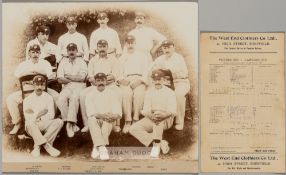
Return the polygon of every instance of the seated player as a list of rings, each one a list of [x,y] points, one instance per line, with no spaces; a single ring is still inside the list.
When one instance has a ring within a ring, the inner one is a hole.
[[[162,42],[162,49],[164,54],[160,56],[153,62],[152,69],[168,69],[172,72],[172,76],[174,84],[174,88],[177,100],[177,115],[175,121],[175,129],[178,130],[183,130],[184,126],[185,111],[186,101],[186,95],[190,90],[190,83],[188,77],[188,71],[187,66],[184,59],[182,55],[178,54],[175,50],[174,42],[170,40],[166,40]]]
[[[68,137],[74,137],[75,132],[79,131],[79,127],[76,125],[77,121],[77,115],[79,107],[79,95],[82,90],[86,87],[85,79],[87,74],[87,66],[85,62],[82,58],[77,57],[77,44],[71,43],[67,45],[68,58],[63,58],[59,65],[57,72],[57,76],[58,80],[63,86],[63,88],[59,95],[57,106],[61,112],[62,119],[67,123],[66,128]]]
[[[99,53],[92,57],[88,65],[88,80],[91,84],[92,86],[85,88],[80,94],[80,104],[82,117],[84,125],[84,126],[81,131],[82,132],[87,132],[88,130],[87,119],[86,108],[85,99],[86,97],[92,89],[92,87],[94,84],[94,76],[98,73],[102,73],[106,74],[107,78],[107,82],[106,86],[114,91],[118,97],[118,99],[121,106],[122,104],[122,98],[121,89],[117,86],[115,82],[117,79],[119,72],[119,65],[118,61],[114,56],[110,55],[107,53],[109,46],[108,47],[108,42],[105,40],[99,40],[97,44],[97,52]],[[120,121],[117,121],[117,122],[113,129],[115,132],[119,132],[121,130],[120,125]]]
[[[40,156],[40,149],[43,145],[43,147],[51,156],[56,157],[60,155],[60,151],[53,147],[53,143],[57,136],[63,125],[63,121],[60,119],[54,119],[55,115],[54,108],[54,102],[52,97],[47,93],[43,91],[45,88],[45,78],[41,75],[36,75],[33,80],[34,88],[34,92],[24,99],[23,103],[23,107],[25,122],[25,129],[27,133],[31,136],[34,142],[34,148],[32,152],[31,151],[32,156],[36,157]]]
[[[29,55],[29,59],[24,61],[18,65],[14,73],[15,77],[19,79],[21,77],[28,75],[32,75],[41,74],[46,75],[49,79],[53,79],[54,77],[53,78],[52,68],[48,61],[39,58],[41,53],[41,50],[39,45],[37,44],[33,44],[35,45],[31,45],[28,51]],[[14,125],[13,129],[8,133],[11,134],[17,134],[21,127],[23,121],[20,113],[18,105],[23,102],[22,101],[22,93],[21,91],[17,91],[8,96],[7,101],[7,107],[9,112],[12,119],[12,122]],[[53,98],[55,103],[57,101],[59,94],[55,90],[48,88],[47,91]],[[32,90],[33,86],[30,84],[26,84],[22,87],[26,90]]]
[[[152,72],[153,86],[146,91],[142,113],[145,117],[132,125],[129,132],[143,144],[146,146],[148,146],[152,143],[153,146],[151,151],[150,156],[155,158],[159,157],[160,151],[161,149],[164,154],[168,153],[169,149],[168,142],[162,139],[163,131],[167,129],[171,128],[177,108],[176,107],[176,97],[174,91],[167,87],[163,85],[164,81],[164,73],[160,70],[155,70]]]
[[[134,123],[139,120],[140,111],[141,111],[143,107],[144,97],[146,89],[147,73],[149,66],[147,55],[135,50],[136,41],[134,36],[130,35],[126,37],[126,42],[125,46],[127,50],[120,58],[121,66],[122,68],[121,75],[118,81],[122,90],[123,98],[123,112],[125,119],[125,124],[123,128],[123,133],[128,133],[132,122]],[[131,116],[133,110],[133,117]]]
[[[101,160],[105,160],[109,159],[108,151],[105,146],[109,144],[109,136],[112,130],[113,124],[115,124],[116,120],[121,118],[122,114],[121,106],[117,99],[117,95],[110,88],[106,88],[107,76],[103,73],[97,73],[94,77],[96,86],[93,86],[93,89],[86,98],[85,102],[86,106],[86,110],[88,118],[88,125],[92,140],[93,144],[93,149],[91,155],[92,158],[95,159],[99,156]]]

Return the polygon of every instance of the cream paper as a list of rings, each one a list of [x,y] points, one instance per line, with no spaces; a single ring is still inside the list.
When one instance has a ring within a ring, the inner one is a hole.
[[[201,172],[285,172],[285,138],[284,93],[284,33],[236,33],[202,32],[200,39],[200,93],[201,127]]]

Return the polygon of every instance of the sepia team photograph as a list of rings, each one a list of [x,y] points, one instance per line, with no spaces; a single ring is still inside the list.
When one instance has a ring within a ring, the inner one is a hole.
[[[25,172],[84,173],[142,173],[146,172],[161,173],[198,173],[198,138],[199,132],[198,81],[198,2],[129,2],[51,3],[3,3],[2,30],[2,164],[3,172]]]

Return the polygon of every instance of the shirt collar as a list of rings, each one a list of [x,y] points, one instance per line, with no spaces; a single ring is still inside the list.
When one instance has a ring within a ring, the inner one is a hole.
[[[73,61],[69,58],[68,57],[68,62],[72,64],[74,64],[77,60],[77,59],[76,57]]]
[[[100,30],[108,30],[109,28],[109,26],[107,26],[104,28],[99,27]]]
[[[97,59],[100,60],[107,60],[109,58],[107,53],[106,57],[101,58],[103,57],[99,57],[99,55],[97,55]]]
[[[69,35],[75,35],[79,32],[76,31],[72,34],[68,32],[66,33]]]
[[[141,30],[145,28],[145,26],[144,25],[140,27],[136,26],[136,28],[137,30]]]
[[[107,89],[106,90],[107,87],[105,85],[105,89],[103,91],[99,91],[95,85],[95,88],[96,92],[101,93],[105,93]]]
[[[32,60],[32,58],[30,58],[27,60],[30,64],[34,64],[32,65],[37,64],[41,61],[41,60],[42,59],[38,58],[38,62],[36,63],[35,64]]]

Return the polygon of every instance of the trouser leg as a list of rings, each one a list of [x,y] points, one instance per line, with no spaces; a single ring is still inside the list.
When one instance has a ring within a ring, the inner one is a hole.
[[[132,121],[131,113],[132,111],[132,99],[133,93],[130,87],[128,86],[121,86],[122,91],[123,103],[122,102],[123,106],[123,112],[125,119],[125,121]]]
[[[69,106],[68,110],[67,121],[77,123],[77,115],[79,107],[79,98],[80,90],[82,89],[74,89],[72,92],[72,93],[69,99]]]
[[[94,146],[102,146],[106,144],[105,140],[102,134],[101,126],[99,125],[102,125],[102,122],[101,122],[94,117],[89,117],[88,120],[88,125],[90,133]]]
[[[36,123],[37,122],[26,122],[25,125],[26,132],[33,138],[34,142],[35,145],[39,146],[47,142],[47,141],[46,137],[43,136],[39,127]]]
[[[46,125],[45,128],[45,132],[44,137],[46,138],[47,142],[51,144],[52,146],[53,144],[53,143],[62,127],[63,127],[63,121],[60,119],[52,119],[54,120],[50,120],[48,123],[44,124]]]
[[[85,99],[87,95],[87,94],[91,92],[93,88],[96,88],[93,86],[92,86],[85,88],[80,94],[80,105],[82,118],[84,126],[87,126],[88,125],[87,122],[88,119],[87,118],[86,108]]]
[[[133,120],[139,120],[140,112],[142,110],[144,102],[144,97],[146,88],[145,85],[141,85],[137,87],[133,90],[134,95],[133,93],[133,112],[134,110]]]
[[[113,125],[114,124],[103,121],[101,129],[102,136],[104,141],[105,141],[105,145],[109,145],[109,136],[112,130]]]
[[[162,121],[162,122],[156,125],[157,124],[153,124],[153,140],[162,140],[163,133],[164,127],[164,121]]]
[[[111,90],[114,91],[117,96],[120,106],[121,110],[123,108],[122,105],[123,101],[123,97],[122,90],[121,88],[117,86],[113,83],[114,84],[110,85]],[[116,126],[120,126],[120,119],[117,119],[115,124]]]
[[[7,97],[7,107],[9,112],[12,119],[12,123],[14,124],[18,124],[21,120],[21,116],[18,105],[22,102],[22,95],[21,91],[18,91],[13,93]]]
[[[177,109],[176,124],[184,124],[185,111],[186,99],[185,95],[187,94],[190,89],[190,85],[187,83],[181,82],[179,83],[175,83],[175,91],[177,102]]]
[[[57,102],[59,97],[59,93],[56,91],[52,89],[48,88],[47,91],[47,93],[51,95],[54,101],[55,108],[55,112],[57,109]]]
[[[72,93],[72,91],[71,90],[66,88],[67,89],[64,89],[60,92],[57,104],[58,107],[61,112],[61,114],[63,121],[67,121],[67,120],[69,105],[68,101]]]
[[[153,134],[152,132],[154,123],[148,118],[146,117],[133,124],[131,127],[129,131],[129,133],[135,137],[137,139],[143,144],[148,147],[153,140]]]

